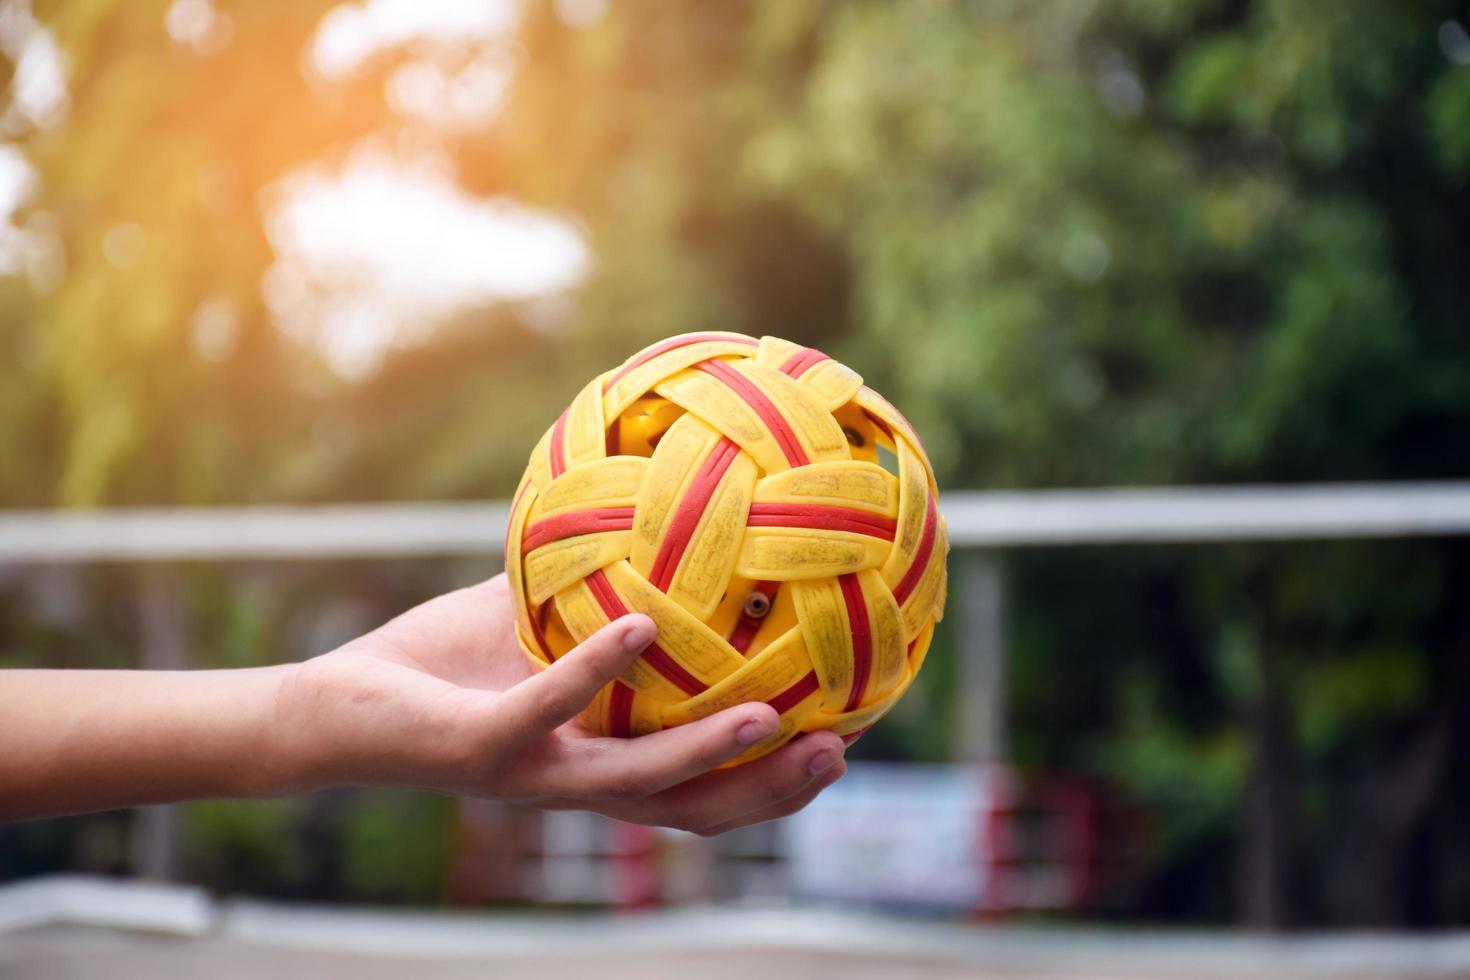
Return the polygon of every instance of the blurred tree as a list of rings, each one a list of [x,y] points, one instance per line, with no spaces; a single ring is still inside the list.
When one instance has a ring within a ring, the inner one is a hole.
[[[269,252],[254,206],[258,189],[309,153],[324,150],[355,132],[351,124],[311,112],[296,55],[325,5],[245,6],[229,20],[230,44],[206,54],[175,42],[164,29],[166,3],[45,4],[36,11],[65,54],[69,82],[67,120],[25,133],[24,145],[40,176],[40,191],[28,205],[29,221],[51,229],[61,273],[43,285],[37,301],[36,366],[50,381],[54,418],[48,455],[54,479],[31,484],[45,489],[39,503],[91,506],[103,503],[204,502],[266,494],[300,433],[300,382],[264,316],[259,283]],[[205,303],[212,303],[228,337],[205,354],[194,333]]]

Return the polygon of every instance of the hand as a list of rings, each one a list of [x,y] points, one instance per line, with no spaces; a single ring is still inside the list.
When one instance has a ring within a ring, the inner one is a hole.
[[[539,807],[589,809],[626,821],[675,827],[709,835],[796,812],[845,772],[842,740],[830,732],[811,733],[754,762],[729,770],[715,770],[776,730],[777,712],[762,703],[740,705],[686,726],[632,739],[595,737],[574,719],[603,686],[619,675],[654,638],[655,624],[646,616],[630,615],[610,624],[549,667],[537,673],[515,641],[510,597],[503,577],[435,598],[346,646],[297,666],[278,694],[278,715],[292,729],[291,743],[310,746],[312,783],[363,782],[400,785],[525,802]]]

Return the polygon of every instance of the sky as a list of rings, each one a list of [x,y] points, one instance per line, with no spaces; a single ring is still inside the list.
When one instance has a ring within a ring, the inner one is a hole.
[[[468,196],[433,159],[407,163],[372,145],[360,148],[339,171],[303,171],[283,181],[277,202],[267,210],[266,229],[278,258],[264,277],[265,300],[284,330],[299,339],[320,344],[330,366],[347,378],[369,376],[393,347],[423,340],[427,332],[464,305],[496,301],[526,301],[569,289],[584,275],[589,262],[587,248],[571,223],[502,198],[485,200]]]
[[[277,257],[261,283],[265,301],[283,332],[320,350],[329,366],[347,380],[369,377],[394,349],[421,342],[459,308],[495,302],[543,304],[573,288],[589,271],[592,256],[572,217],[536,211],[509,199],[477,199],[459,187],[449,164],[430,150],[404,151],[391,138],[369,138],[335,170],[308,164],[262,194],[262,219]],[[409,44],[414,55],[389,76],[385,96],[394,113],[449,131],[493,123],[515,66],[516,0],[365,0],[340,4],[324,16],[303,59],[303,71],[314,72],[326,83],[351,78],[376,51]],[[0,117],[0,130],[63,124],[67,107],[64,54],[22,0],[0,1],[0,48],[17,66],[13,100]],[[0,274],[22,271],[37,248],[28,230],[15,226],[14,215],[35,187],[35,172],[15,146],[0,142]],[[224,49],[232,36],[231,20],[208,0],[174,0],[158,25],[175,43],[205,55]],[[229,316],[207,303],[195,315],[196,344],[204,354],[220,349]],[[557,0],[557,11],[571,24],[587,24],[603,16],[607,0]]]

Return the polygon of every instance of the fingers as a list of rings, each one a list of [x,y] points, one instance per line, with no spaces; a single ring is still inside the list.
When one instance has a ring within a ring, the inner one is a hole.
[[[845,770],[842,739],[830,732],[811,733],[754,762],[731,769],[712,772],[641,800],[613,801],[596,809],[621,820],[673,827],[707,835],[797,811],[807,802]]]
[[[815,779],[806,789],[784,801],[752,812],[730,821],[700,830],[703,836],[715,836],[741,827],[789,816],[803,809],[823,791],[839,780],[847,771],[846,761],[840,761]]]
[[[622,617],[604,627],[539,673],[513,686],[498,698],[496,716],[507,741],[521,741],[541,737],[571,720],[590,703],[600,690],[623,672],[656,636],[656,626],[648,616],[636,614]]]
[[[754,744],[776,733],[780,715],[769,705],[757,702],[737,706],[687,725],[628,740],[594,739],[573,746],[564,766],[568,780],[555,791],[556,795],[587,799],[640,799],[704,774],[739,756]]]
[[[756,761],[730,770],[713,771],[776,732],[780,717],[768,704],[743,704],[686,726],[629,740],[611,739],[563,740],[555,757],[543,760],[537,796],[547,805],[584,805],[621,819],[711,834],[796,812],[845,771],[842,739],[830,732],[811,733]],[[537,675],[516,685],[498,698],[495,715],[501,749],[541,738],[573,719],[648,646],[657,630],[647,616],[631,615],[609,624]]]

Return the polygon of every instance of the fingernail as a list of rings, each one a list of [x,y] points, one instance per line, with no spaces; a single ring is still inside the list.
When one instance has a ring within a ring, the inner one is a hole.
[[[824,750],[812,757],[808,765],[809,774],[814,776],[825,772],[837,764],[841,757],[839,752],[832,750]]]
[[[752,745],[776,733],[779,723],[773,723],[769,720],[753,719],[745,723],[738,728],[736,734],[737,741],[743,745]]]
[[[631,652],[643,649],[654,639],[657,633],[656,625],[650,620],[641,617],[637,622],[627,628],[623,635],[622,642],[625,650]]]

